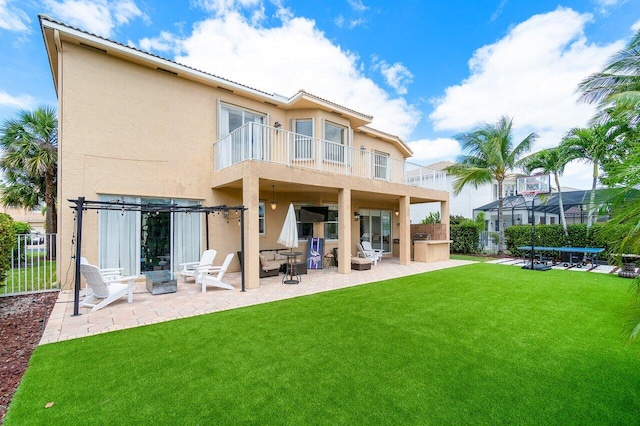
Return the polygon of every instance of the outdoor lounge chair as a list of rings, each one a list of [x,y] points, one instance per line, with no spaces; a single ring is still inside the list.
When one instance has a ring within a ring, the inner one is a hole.
[[[102,268],[100,269],[99,270],[101,275],[104,277],[105,281],[110,280],[116,279],[121,277],[124,268]],[[81,257],[81,265],[84,264],[90,264],[86,258],[85,257]]]
[[[126,295],[128,296],[128,303],[133,302],[134,280],[139,277],[135,276],[120,277],[106,281],[96,266],[88,264],[80,264],[81,272],[87,284],[92,289],[93,293],[80,302],[80,306],[87,307],[92,307],[91,311],[96,311],[104,307]],[[99,303],[94,303],[101,300]]]
[[[234,288],[229,284],[222,281],[223,278],[232,260],[234,255],[233,253],[229,253],[226,257],[222,265],[218,267],[213,267],[206,269],[202,269],[198,276],[196,281],[202,285],[202,292],[205,293],[207,286],[219,287],[225,289],[233,290]],[[217,272],[216,276],[211,275],[208,273],[214,273],[212,272]]]
[[[382,261],[383,255],[383,250],[379,249],[373,249],[370,241],[362,241],[361,243],[363,248],[365,252],[375,252],[378,256],[378,260]]]
[[[361,243],[357,243],[358,251],[358,256],[366,259],[370,259],[373,263],[375,265],[377,265],[377,261],[382,257],[381,254],[377,253],[373,250],[367,251],[364,249]]]
[[[204,251],[199,262],[191,262],[181,263],[182,270],[179,272],[182,276],[183,282],[187,283],[186,282],[187,278],[190,277],[195,279],[197,284],[198,282],[197,276],[201,273],[206,273],[206,269],[212,267],[214,261],[218,251],[212,249]]]

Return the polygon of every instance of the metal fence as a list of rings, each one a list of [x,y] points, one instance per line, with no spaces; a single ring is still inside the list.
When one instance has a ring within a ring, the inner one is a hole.
[[[7,272],[6,278],[0,284],[0,297],[5,296],[38,292],[59,290],[59,282],[57,274],[56,253],[57,234],[31,234],[16,236],[16,241],[11,254],[11,267]]]

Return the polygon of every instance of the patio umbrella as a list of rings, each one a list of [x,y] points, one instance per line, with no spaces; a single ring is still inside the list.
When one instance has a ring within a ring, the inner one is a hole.
[[[293,204],[290,204],[283,226],[282,230],[277,242],[291,249],[294,247],[298,247],[298,234],[297,223]]]

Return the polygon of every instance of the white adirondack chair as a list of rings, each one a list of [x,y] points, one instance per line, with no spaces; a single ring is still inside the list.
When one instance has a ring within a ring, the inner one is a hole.
[[[198,284],[198,277],[200,273],[206,273],[206,269],[212,267],[214,261],[217,254],[216,250],[211,249],[204,251],[199,262],[191,262],[181,263],[182,270],[179,272],[182,276],[183,282],[187,283],[186,282],[187,278],[194,278]]]
[[[365,252],[374,252],[378,256],[378,260],[382,262],[383,254],[383,250],[377,249],[373,249],[372,245],[370,241],[362,241],[361,243],[363,248]]]
[[[133,302],[134,280],[139,277],[135,276],[120,277],[109,280],[105,279],[96,266],[88,264],[81,264],[81,272],[87,284],[91,288],[92,293],[80,302],[80,306],[87,307],[92,307],[91,311],[96,311],[104,307],[126,295],[129,303]]]
[[[217,267],[209,268],[200,273],[197,280],[201,283],[202,287],[202,292],[205,293],[206,291],[206,287],[209,286],[232,290],[235,289],[231,285],[222,281],[223,278],[235,254],[231,253],[226,256],[225,260],[221,266]],[[216,276],[211,275],[210,273],[215,273],[213,272],[217,272]]]
[[[358,243],[357,245],[358,249],[358,256],[364,258],[369,259],[374,263],[372,264],[377,265],[377,261],[381,258],[381,255],[372,250],[368,251],[364,249],[362,244]]]

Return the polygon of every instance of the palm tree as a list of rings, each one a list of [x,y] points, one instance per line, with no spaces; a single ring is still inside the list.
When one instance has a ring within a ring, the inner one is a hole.
[[[498,202],[499,239],[498,254],[502,254],[504,245],[503,206],[503,183],[508,174],[515,168],[520,157],[530,149],[530,145],[538,136],[532,132],[514,147],[512,128],[513,119],[503,116],[494,124],[487,124],[477,130],[455,136],[456,140],[461,143],[462,149],[466,154],[459,156],[456,164],[446,168],[447,172],[457,177],[453,183],[454,194],[458,195],[466,185],[473,184],[476,188],[481,184],[497,182],[498,186]]]
[[[625,49],[617,52],[606,66],[603,71],[592,74],[580,83],[578,88],[582,93],[580,100],[589,103],[599,103],[599,109],[603,112],[614,105],[618,106],[629,113],[628,118],[638,119],[638,111],[640,111],[640,31],[638,31]]]
[[[563,203],[562,194],[559,177],[564,173],[565,166],[573,159],[562,144],[558,147],[545,149],[532,154],[522,159],[519,163],[524,169],[527,174],[531,174],[534,170],[540,170],[546,174],[553,174],[558,193],[560,219],[565,235],[568,236],[567,227]]]
[[[2,186],[2,203],[8,206],[34,208],[44,201],[46,207],[45,218],[45,229],[47,233],[55,233],[57,229],[57,131],[58,125],[55,109],[42,106],[33,111],[19,111],[17,118],[6,120],[0,129],[0,145],[3,151],[0,161],[0,168],[5,174],[5,182]]]
[[[569,131],[563,139],[561,144],[571,158],[578,159],[592,163],[592,185],[588,212],[587,227],[590,228],[593,223],[593,218],[596,207],[595,202],[596,188],[598,181],[599,171],[609,152],[613,150],[617,138],[620,134],[621,127],[615,122],[609,122],[604,124],[595,124],[588,128],[575,128]]]

